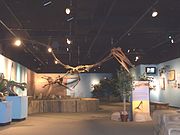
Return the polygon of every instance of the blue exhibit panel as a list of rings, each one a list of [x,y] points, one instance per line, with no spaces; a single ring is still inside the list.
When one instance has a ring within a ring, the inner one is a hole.
[[[28,97],[26,96],[7,96],[6,99],[8,101],[12,101],[12,119],[19,120],[17,119],[21,120],[19,119],[25,119],[27,117],[28,111]]]
[[[12,102],[5,101],[1,101],[3,102],[0,102],[0,125],[2,125],[10,123],[12,120]]]

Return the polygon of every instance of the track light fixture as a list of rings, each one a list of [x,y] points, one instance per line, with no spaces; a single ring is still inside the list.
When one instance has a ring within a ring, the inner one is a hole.
[[[139,59],[139,57],[137,55],[135,58],[135,61],[138,61]]]
[[[67,53],[69,50],[69,48],[66,48]]]
[[[72,42],[68,37],[66,40],[67,44],[70,44],[68,45],[72,44]]]
[[[51,53],[52,52],[52,48],[50,47],[48,47],[48,52]]]
[[[174,42],[173,36],[169,35],[168,38],[169,38],[171,43],[173,44]]]
[[[159,14],[158,13],[155,9],[152,13],[152,17],[155,17]]]
[[[172,45],[174,42],[174,40],[172,38],[171,41]]]
[[[14,43],[14,45],[18,47],[22,45],[22,41],[20,39],[16,39]]]
[[[70,8],[66,8],[65,11],[67,15],[68,13],[68,16],[71,12]]]
[[[53,61],[56,63],[54,64],[58,64],[58,61],[57,60]]]

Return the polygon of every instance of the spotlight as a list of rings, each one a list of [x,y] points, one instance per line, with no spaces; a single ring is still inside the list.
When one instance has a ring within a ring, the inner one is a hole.
[[[56,63],[54,64],[58,64],[58,61],[57,60],[53,61]]]
[[[52,52],[52,48],[50,46],[48,49],[49,54],[50,53]]]
[[[171,41],[172,45],[174,42],[174,40],[172,38]]]
[[[127,52],[128,52],[129,54],[130,50],[129,48]]]
[[[71,44],[73,42],[67,38],[66,40],[67,44]]]
[[[171,39],[172,37],[170,34],[168,38]]]
[[[66,49],[68,53],[69,49],[69,48]]]
[[[136,55],[135,61],[138,61],[139,59],[138,55],[137,57]]]
[[[16,39],[14,43],[14,45],[19,47],[19,45],[20,47],[22,43],[20,39]]]
[[[157,11],[153,11],[152,16],[152,17],[156,17],[158,14],[158,12]]]
[[[70,14],[71,10],[68,8],[65,9],[66,14]]]

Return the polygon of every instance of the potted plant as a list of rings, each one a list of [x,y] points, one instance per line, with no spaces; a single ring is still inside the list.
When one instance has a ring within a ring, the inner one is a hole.
[[[133,79],[130,73],[128,73],[125,69],[121,67],[118,71],[117,69],[117,72],[116,77],[114,81],[114,85],[115,89],[119,92],[120,95],[123,99],[123,111],[119,114],[121,114],[121,120],[123,121],[127,121],[128,117],[128,113],[126,107],[126,102],[129,98],[132,92],[132,83]]]

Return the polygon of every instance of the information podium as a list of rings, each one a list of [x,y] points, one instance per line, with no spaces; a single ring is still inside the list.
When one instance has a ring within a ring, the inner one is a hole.
[[[134,82],[133,86],[134,84],[134,90],[132,92],[132,108],[133,116],[133,120],[139,122],[149,121],[152,120],[150,114],[150,107],[149,96],[150,98],[149,91],[149,82],[147,81],[134,81],[133,84]]]

